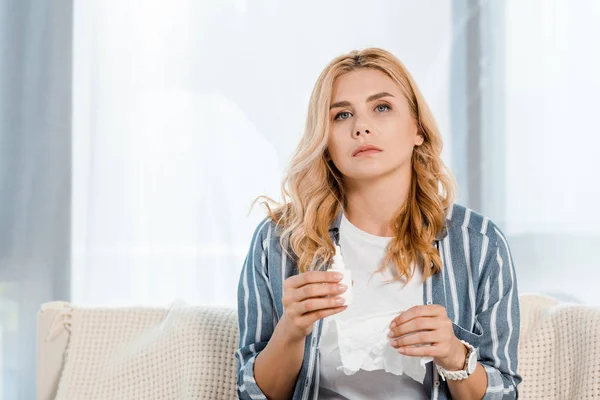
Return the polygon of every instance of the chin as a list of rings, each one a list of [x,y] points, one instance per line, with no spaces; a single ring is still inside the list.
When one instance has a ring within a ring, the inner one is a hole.
[[[357,181],[368,180],[374,180],[398,173],[402,169],[402,165],[383,166],[379,164],[373,163],[374,164],[362,165],[357,168],[354,167],[345,171],[341,171],[344,176],[351,180]]]
[[[359,181],[360,180],[374,180],[384,176],[390,173],[391,171],[387,169],[377,168],[364,168],[359,171],[352,171],[344,175],[351,180]]]

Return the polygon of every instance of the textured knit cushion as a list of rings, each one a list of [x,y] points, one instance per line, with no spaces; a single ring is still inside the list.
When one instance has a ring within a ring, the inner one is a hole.
[[[165,309],[132,308],[110,309],[83,309],[74,307],[67,312],[69,318],[65,319],[70,326],[71,333],[66,356],[66,364],[59,383],[57,400],[116,399],[155,400],[178,399],[235,399],[236,364],[233,356],[238,338],[236,310],[185,306]]]
[[[521,319],[522,323],[519,350],[519,365],[518,372],[523,376],[523,381],[519,388],[520,398],[528,400],[575,400],[600,399],[600,308],[574,304],[563,303],[545,296],[532,294],[520,296]]]
[[[233,354],[236,349],[238,337],[236,310],[198,307],[176,307],[169,309],[130,308],[112,309],[85,309],[74,307],[68,309],[59,320],[70,326],[71,335],[64,369],[59,384],[57,400],[111,399],[120,400],[206,399],[210,400],[235,399],[236,363]],[[519,387],[520,400],[575,400],[600,399],[600,308],[580,305],[561,303],[554,299],[538,295],[520,295],[521,339],[519,347],[519,373],[525,378]]]

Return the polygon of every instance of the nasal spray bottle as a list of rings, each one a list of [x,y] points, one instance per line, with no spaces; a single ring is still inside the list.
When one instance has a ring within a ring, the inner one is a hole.
[[[344,305],[349,306],[352,301],[352,275],[350,270],[346,269],[341,253],[341,248],[337,245],[335,247],[335,253],[333,257],[333,265],[329,269],[329,271],[337,272],[343,274],[343,279],[339,283],[347,286],[347,290],[339,295],[341,297],[345,299]]]

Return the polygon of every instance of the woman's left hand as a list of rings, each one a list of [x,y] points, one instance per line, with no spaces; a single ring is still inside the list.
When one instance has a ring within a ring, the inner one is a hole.
[[[446,310],[442,305],[434,305],[415,306],[402,313],[391,322],[389,336],[392,341],[392,345],[400,353],[408,356],[433,357],[436,364],[450,371],[462,370],[466,361],[467,347],[455,336],[451,320],[447,316]]]

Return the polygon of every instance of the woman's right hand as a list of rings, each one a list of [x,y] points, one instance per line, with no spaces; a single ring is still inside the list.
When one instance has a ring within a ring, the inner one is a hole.
[[[280,321],[283,325],[287,338],[291,341],[302,340],[311,333],[314,322],[318,320],[338,313],[346,309],[343,298],[338,296],[348,290],[345,286],[338,283],[342,278],[341,274],[331,271],[309,271],[301,274],[292,276],[284,281],[283,290],[283,299],[284,315]]]

